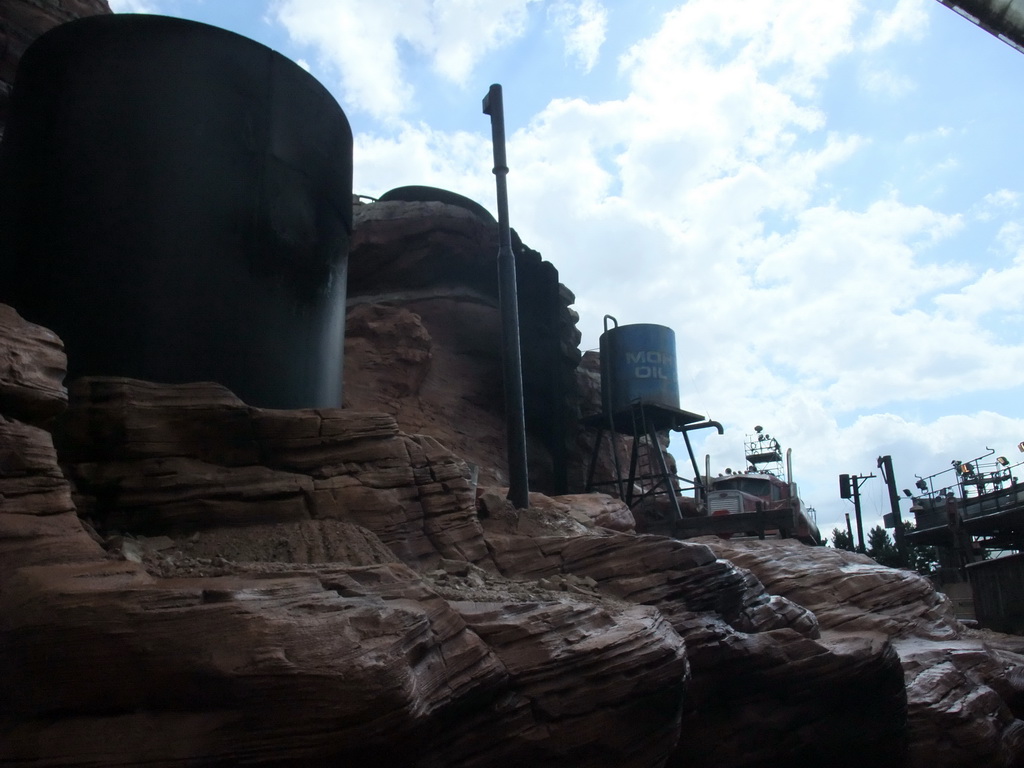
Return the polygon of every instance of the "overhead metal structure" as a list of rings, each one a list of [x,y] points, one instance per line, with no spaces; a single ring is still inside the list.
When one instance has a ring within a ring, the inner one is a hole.
[[[937,0],[944,5],[1021,52],[1024,53],[1024,0]]]

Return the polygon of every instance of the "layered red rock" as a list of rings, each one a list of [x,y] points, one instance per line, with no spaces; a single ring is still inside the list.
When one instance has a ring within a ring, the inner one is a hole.
[[[908,749],[905,728],[906,701],[898,655],[884,637],[821,638],[814,614],[784,597],[769,594],[751,573],[717,557],[705,544],[676,541],[657,536],[521,537],[493,534],[487,539],[501,571],[548,579],[566,574],[593,579],[596,589],[633,603],[656,606],[686,642],[692,677],[688,716],[683,720],[679,746],[667,764],[694,766],[751,765],[788,762],[836,765],[902,765]],[[834,739],[852,722],[859,724],[857,739],[841,754],[834,754]]]
[[[75,524],[61,539],[87,541],[92,549],[69,564],[67,553],[27,547],[38,555],[23,562],[6,561],[0,589],[1,762],[120,765],[237,762],[289,765],[373,759],[376,765],[495,765],[510,759],[538,765],[656,765],[674,746],[685,689],[686,661],[682,641],[656,610],[579,596],[503,589],[483,602],[443,599],[422,577],[397,561],[399,555],[423,566],[445,553],[469,569],[482,540],[462,462],[430,437],[401,435],[388,415],[332,411],[266,411],[248,408],[223,388],[208,384],[164,386],[126,380],[77,381],[59,430],[79,499],[103,532],[115,521],[122,531],[107,538],[107,558],[77,521],[64,483],[61,509]],[[37,511],[10,472],[0,477],[1,522]],[[42,451],[7,437],[4,448],[19,464],[58,477],[52,445]],[[609,729],[619,715],[640,714],[626,729]],[[290,543],[283,556],[267,550],[278,537]],[[240,559],[256,552],[261,562],[228,562],[225,551]],[[297,562],[323,555],[335,563]]]
[[[905,673],[908,701],[908,726],[912,758],[910,765],[916,768],[952,768],[964,765],[991,766],[1020,766],[1024,749],[1024,682],[1022,662],[1024,640],[1017,638],[1010,642],[1017,652],[999,648],[1007,639],[979,633],[952,643],[907,638],[896,642]]]
[[[336,409],[283,411],[250,408],[216,384],[157,385],[126,379],[79,379],[71,388],[71,404],[58,433],[62,455],[80,496],[80,507],[101,529],[188,535],[204,529],[261,524],[297,525],[315,520],[336,520],[366,527],[409,563],[428,563],[441,557],[458,557],[477,563],[487,555],[475,509],[475,499],[466,464],[430,437],[402,435],[390,415]]]
[[[631,534],[628,509],[610,497],[531,497],[531,510],[514,510],[499,489],[475,489],[469,466],[434,438],[405,434],[389,414],[330,410],[274,411],[250,408],[217,384],[165,385],[114,379],[86,379],[73,383],[55,454],[46,429],[5,416],[12,428],[0,434],[8,472],[0,473],[0,527],[15,519],[64,519],[60,531],[26,531],[0,576],[0,761],[71,765],[238,763],[289,765],[367,761],[380,765],[764,766],[785,763],[824,765],[955,765],[973,750],[978,765],[1008,765],[1019,757],[1022,656],[969,638],[925,582],[860,559],[790,542],[684,541]],[[3,408],[21,412],[34,389],[60,393],[59,380],[15,389]],[[103,535],[104,552],[73,513],[72,499]],[[54,459],[59,455],[76,491],[73,497]],[[40,332],[14,324],[20,339]]]
[[[834,549],[805,547],[794,541],[725,541],[709,537],[702,540],[719,555],[750,569],[767,588],[815,612],[826,639],[844,641],[853,636],[890,638],[902,665],[907,701],[908,766],[1015,765],[1024,755],[1024,640],[968,631],[956,620],[950,600],[936,591],[928,580],[915,572],[884,567],[865,555]]]
[[[611,766],[920,765],[1011,765],[1022,760],[1024,660],[1005,639],[967,634],[925,580],[859,558],[784,542],[683,542],[633,534],[634,520],[622,503],[603,496],[532,497],[530,510],[512,510],[499,490],[476,497],[476,485],[506,482],[492,229],[463,210],[437,203],[367,205],[357,217],[350,276],[357,295],[348,315],[346,389],[350,410],[281,412],[250,408],[221,386],[199,383],[174,387],[116,379],[76,381],[55,449],[49,431],[66,406],[60,340],[0,305],[0,732],[0,762],[42,765],[314,764]],[[7,43],[0,73],[0,123],[11,65],[38,28],[107,8],[103,0],[11,0],[0,12]],[[583,368],[566,414],[598,403],[596,368]],[[579,337],[565,291],[561,362],[574,369]],[[579,486],[591,444],[585,438],[575,447],[574,484]],[[544,477],[550,454],[532,469]]]
[[[101,551],[80,524],[71,496],[71,490],[58,464],[51,436],[46,428],[66,406],[67,395],[62,383],[66,364],[62,343],[53,333],[24,320],[10,307],[0,304],[0,584],[21,567],[43,563],[89,560],[98,556]]]
[[[508,485],[502,365],[502,338],[497,289],[497,227],[464,208],[436,201],[410,202],[389,201],[356,206],[349,264],[349,308],[346,331],[345,398],[347,407],[391,413],[405,432],[432,435],[476,467],[481,480],[487,484]],[[573,294],[558,283],[556,269],[514,237],[519,287],[521,349],[531,487],[551,493],[582,489],[582,481],[571,468],[585,461],[572,453],[577,405],[575,370],[580,358]]]
[[[398,766],[414,758],[415,734],[468,696],[486,702],[503,689],[508,675],[491,652],[444,601],[431,594],[411,571],[398,564],[363,570],[330,569],[284,574],[280,578],[153,579],[137,565],[100,562],[90,568],[59,566],[24,570],[6,584],[0,605],[8,640],[0,657],[7,693],[5,737],[0,756],[5,761],[23,759],[55,764],[137,765],[151,760],[165,765],[220,762],[294,765],[359,758],[371,750],[385,756],[377,764]],[[431,740],[421,734],[419,747]]]
[[[508,485],[500,353],[500,331],[496,307],[478,297],[449,295],[432,298],[406,299],[399,308],[376,304],[351,306],[347,320],[345,358],[345,401],[348,408],[381,411],[391,414],[406,433],[432,435],[477,467],[483,483]]]
[[[717,554],[754,573],[765,588],[813,611],[823,629],[852,633],[874,631],[893,638],[909,636],[942,640],[957,640],[964,629],[955,618],[952,604],[945,596],[937,592],[928,579],[912,571],[886,568],[865,555],[825,547],[809,548],[792,539],[767,542],[751,539],[727,540],[705,536],[699,540],[713,549]]]

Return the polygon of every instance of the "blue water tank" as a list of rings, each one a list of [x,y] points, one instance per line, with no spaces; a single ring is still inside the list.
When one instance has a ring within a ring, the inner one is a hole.
[[[123,376],[165,383],[216,380],[252,405],[275,408],[340,407],[348,248],[352,226],[352,134],[343,110],[320,83],[296,64],[255,41],[205,24],[151,15],[118,14],[80,19],[50,30],[31,45],[20,61],[0,156],[0,298],[27,319],[55,330],[66,343],[70,378],[85,375]]]
[[[657,324],[633,324],[608,328],[606,322],[606,328],[600,339],[602,394],[602,405],[606,413],[618,412],[638,402],[679,409],[679,396],[675,347],[675,335],[672,329]]]

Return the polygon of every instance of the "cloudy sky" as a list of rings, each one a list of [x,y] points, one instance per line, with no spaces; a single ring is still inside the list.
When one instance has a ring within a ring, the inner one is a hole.
[[[355,132],[355,192],[372,196],[405,184],[431,184],[462,193],[495,210],[489,123],[480,104],[491,82],[504,85],[511,222],[526,243],[545,254],[577,297],[584,348],[596,348],[605,313],[624,323],[658,323],[676,330],[682,406],[724,423],[727,434],[698,440],[698,454],[711,453],[713,470],[742,465],[742,437],[759,423],[794,452],[794,474],[826,533],[853,507],[838,497],[838,474],[877,474],[876,457],[891,453],[900,487],[992,449],[1016,462],[1024,425],[1019,403],[1024,383],[1024,147],[1024,56],[932,0],[644,0],[271,0],[109,0],[113,10],[157,12],[212,23],[260,41],[300,63],[334,93]],[[888,503],[878,478],[863,484],[865,522],[875,525]]]

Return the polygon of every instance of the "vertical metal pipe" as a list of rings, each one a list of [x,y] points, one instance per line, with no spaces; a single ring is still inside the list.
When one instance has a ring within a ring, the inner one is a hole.
[[[707,473],[701,480],[701,472],[696,460],[693,450],[692,445],[686,430],[682,430],[682,434],[687,451],[694,474],[695,486],[695,491],[697,488],[706,489],[707,485]],[[700,496],[705,495],[701,492]]]
[[[853,490],[853,497],[858,539],[857,551],[863,554],[866,554],[866,549],[864,537],[862,515],[860,496],[860,477],[854,479]]]
[[[506,162],[502,88],[494,83],[483,100],[483,113],[491,117],[494,164],[493,172],[496,178],[499,235],[498,266],[499,301],[502,321],[503,363],[509,481],[508,499],[519,509],[529,508],[529,496],[524,405],[515,259],[511,243],[508,209],[507,182],[508,167]]]
[[[701,491],[701,497],[706,507],[710,485],[710,454],[705,454],[705,467],[704,480]]]
[[[846,526],[850,544],[852,546],[854,546],[854,540],[850,517],[849,513],[845,513]]]
[[[618,448],[620,443],[616,440],[618,433],[612,408],[613,397],[611,377],[609,373],[610,359],[613,355],[610,350],[611,344],[611,338],[608,334],[609,328],[609,320],[614,323],[614,328],[618,327],[617,319],[610,315],[604,315],[604,332],[600,338],[601,378],[601,401],[603,413],[607,419],[612,458],[615,475],[616,488],[620,499],[626,501],[628,497],[627,490],[627,481],[623,476],[620,465]]]

